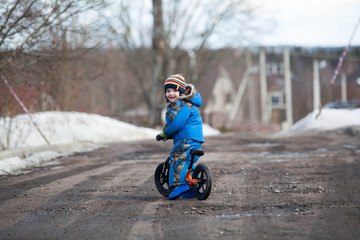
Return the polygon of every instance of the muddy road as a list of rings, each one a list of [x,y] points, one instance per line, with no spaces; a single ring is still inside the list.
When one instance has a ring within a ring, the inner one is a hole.
[[[167,157],[171,147],[171,142],[144,141],[114,144],[108,147],[91,152],[58,159],[56,164],[38,168],[27,174],[0,177],[0,239],[260,239],[360,239],[360,138],[349,131],[338,131],[293,137],[278,137],[230,133],[215,137],[207,138],[203,148],[206,154],[198,161],[205,163],[211,168],[213,180],[213,189],[209,198],[203,202],[193,199],[180,199],[171,201],[161,196],[154,186],[153,173],[157,165]]]

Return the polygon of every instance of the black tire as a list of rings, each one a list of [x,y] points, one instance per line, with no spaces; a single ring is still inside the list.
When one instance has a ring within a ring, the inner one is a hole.
[[[161,162],[157,167],[154,174],[154,179],[156,187],[160,194],[166,197],[170,196],[171,190],[169,187],[169,165],[168,161],[167,163],[164,170],[164,174],[162,173],[165,162]]]
[[[210,169],[208,168],[206,164],[202,163],[201,163],[196,166],[196,167],[193,174],[193,178],[198,180],[199,181],[197,185],[192,186],[195,197],[199,200],[204,200],[208,198],[210,194],[212,186],[212,178]]]

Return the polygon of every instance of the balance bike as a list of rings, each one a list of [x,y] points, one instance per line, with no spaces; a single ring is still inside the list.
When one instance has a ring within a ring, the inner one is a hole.
[[[207,165],[203,163],[198,164],[193,170],[194,160],[195,156],[200,156],[204,155],[204,151],[200,149],[190,149],[191,161],[188,170],[186,178],[186,182],[193,192],[195,197],[199,200],[204,200],[208,198],[210,194],[212,186],[212,181],[211,172]],[[168,157],[165,162],[161,162],[157,167],[154,174],[154,179],[156,187],[160,194],[166,197],[168,197],[172,191],[172,188],[169,187],[169,177],[170,161],[170,157]]]

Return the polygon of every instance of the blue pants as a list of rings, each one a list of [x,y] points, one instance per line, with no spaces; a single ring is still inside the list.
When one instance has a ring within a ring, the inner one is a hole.
[[[175,143],[170,154],[170,160],[169,183],[169,187],[176,186],[186,184],[185,177],[186,179],[187,171],[191,160],[190,149],[201,149],[201,143],[199,142],[187,139],[185,139],[177,143]],[[195,156],[194,163],[199,159],[199,156]],[[194,169],[194,164],[193,167]]]

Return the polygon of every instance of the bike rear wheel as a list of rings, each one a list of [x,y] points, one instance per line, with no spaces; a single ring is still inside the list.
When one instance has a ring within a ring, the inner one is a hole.
[[[199,163],[196,167],[193,174],[193,179],[197,179],[198,183],[197,184],[192,186],[195,197],[199,200],[204,200],[208,198],[210,194],[212,186],[212,181],[211,172],[207,165],[203,163]]]
[[[166,197],[170,196],[171,190],[169,186],[169,162],[167,161],[159,164],[156,169],[154,175],[154,179],[156,187],[160,194]],[[166,162],[166,166],[165,164]]]

